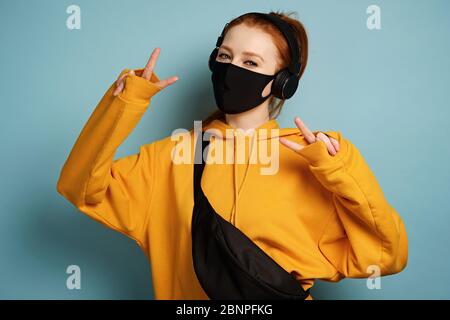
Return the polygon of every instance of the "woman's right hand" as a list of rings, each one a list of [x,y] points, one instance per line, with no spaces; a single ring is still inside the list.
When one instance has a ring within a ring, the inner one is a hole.
[[[160,48],[155,48],[152,53],[147,63],[140,76],[148,81],[150,81],[156,61],[158,57],[160,52]],[[125,84],[124,80],[126,76],[131,75],[136,75],[135,70],[130,70],[129,72],[122,75],[116,80],[116,87],[113,93],[114,96],[116,96],[122,92],[124,88]],[[178,76],[173,76],[155,83],[154,84],[162,89],[174,83],[178,80]]]

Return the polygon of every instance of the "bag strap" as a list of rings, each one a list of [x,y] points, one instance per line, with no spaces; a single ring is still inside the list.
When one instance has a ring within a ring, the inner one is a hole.
[[[208,155],[208,150],[205,154],[205,150],[208,146],[210,142],[210,135],[202,131],[202,134],[197,137],[195,145],[194,168],[193,186],[194,188],[194,201],[198,201],[199,193],[201,190],[201,179],[205,164],[203,157],[204,154]],[[206,142],[203,138],[203,135],[207,137]]]

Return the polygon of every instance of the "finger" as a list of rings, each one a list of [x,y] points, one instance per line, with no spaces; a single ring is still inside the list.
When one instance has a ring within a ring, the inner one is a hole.
[[[283,137],[280,137],[279,141],[284,145],[289,148],[296,152],[297,152],[304,148],[304,146],[297,143],[289,140]]]
[[[319,132],[316,136],[317,140],[323,141],[325,144],[330,154],[335,155],[336,153],[336,151],[328,136],[322,132]]]
[[[295,117],[294,121],[297,126],[303,134],[308,143],[313,143],[315,140],[315,136],[306,126],[300,118],[299,116]]]
[[[117,79],[115,83],[116,83],[116,87],[118,86],[120,82],[122,82],[124,78],[129,74],[127,73],[125,73]]]
[[[328,150],[331,155],[335,155],[336,154],[336,150],[335,150],[333,145],[331,144],[330,139],[326,135],[321,132],[319,132],[316,137],[317,137],[317,140],[320,140],[324,142],[325,143]]]
[[[121,76],[116,82],[116,88],[113,93],[114,96],[118,95],[123,89],[125,85],[124,82],[124,78],[128,75],[135,75],[135,74],[134,70],[130,70],[129,72]]]
[[[339,146],[340,148],[339,143],[336,139],[333,138],[330,138],[331,143],[332,143],[335,148],[336,151],[339,152]]]
[[[160,52],[160,48],[155,48],[152,53],[142,73],[142,77],[148,80],[150,80],[155,64]]]
[[[117,81],[125,75],[127,74],[129,69],[125,69],[123,72],[123,75],[122,72],[120,73],[116,81]]]
[[[176,82],[179,78],[176,76],[172,76],[172,77],[162,80],[156,83],[154,83],[162,89]]]
[[[127,75],[132,74],[134,74],[133,70],[128,72],[119,77],[119,79],[115,81],[116,87],[114,91],[113,90],[113,95],[116,96],[123,90],[124,86],[124,79]]]
[[[122,91],[124,87],[124,83],[123,81],[117,86],[118,87],[114,90],[113,95],[116,96],[121,92],[122,92]]]

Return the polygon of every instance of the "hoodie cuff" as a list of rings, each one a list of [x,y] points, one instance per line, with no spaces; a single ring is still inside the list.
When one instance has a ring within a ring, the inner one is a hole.
[[[143,78],[141,76],[143,68],[139,69],[135,69],[135,75],[127,75],[125,78],[125,85],[124,89],[118,96],[119,98],[128,103],[140,105],[148,105],[152,96],[161,90],[155,83],[160,81],[159,77],[153,71],[150,81]],[[126,69],[121,72],[121,75],[126,72],[131,71],[128,69]]]
[[[318,167],[329,164],[342,162],[347,152],[347,146],[346,142],[340,139],[339,144],[339,151],[334,156],[329,153],[326,145],[324,141],[319,140],[305,146],[300,150],[296,152],[302,156],[309,164],[313,166]]]

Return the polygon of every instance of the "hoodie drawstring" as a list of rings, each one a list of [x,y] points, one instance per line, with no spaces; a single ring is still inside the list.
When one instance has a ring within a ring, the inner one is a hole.
[[[238,202],[240,194],[240,190],[241,190],[246,179],[249,170],[250,162],[251,158],[252,160],[254,140],[256,139],[256,135],[254,132],[251,137],[251,141],[249,155],[242,183],[240,187],[238,188],[237,183],[237,179],[236,156],[236,134],[235,132],[233,141],[234,145],[234,156],[233,167],[234,173],[233,171],[234,179],[234,204],[230,220],[231,223],[235,225],[236,223],[236,217],[238,209]]]

